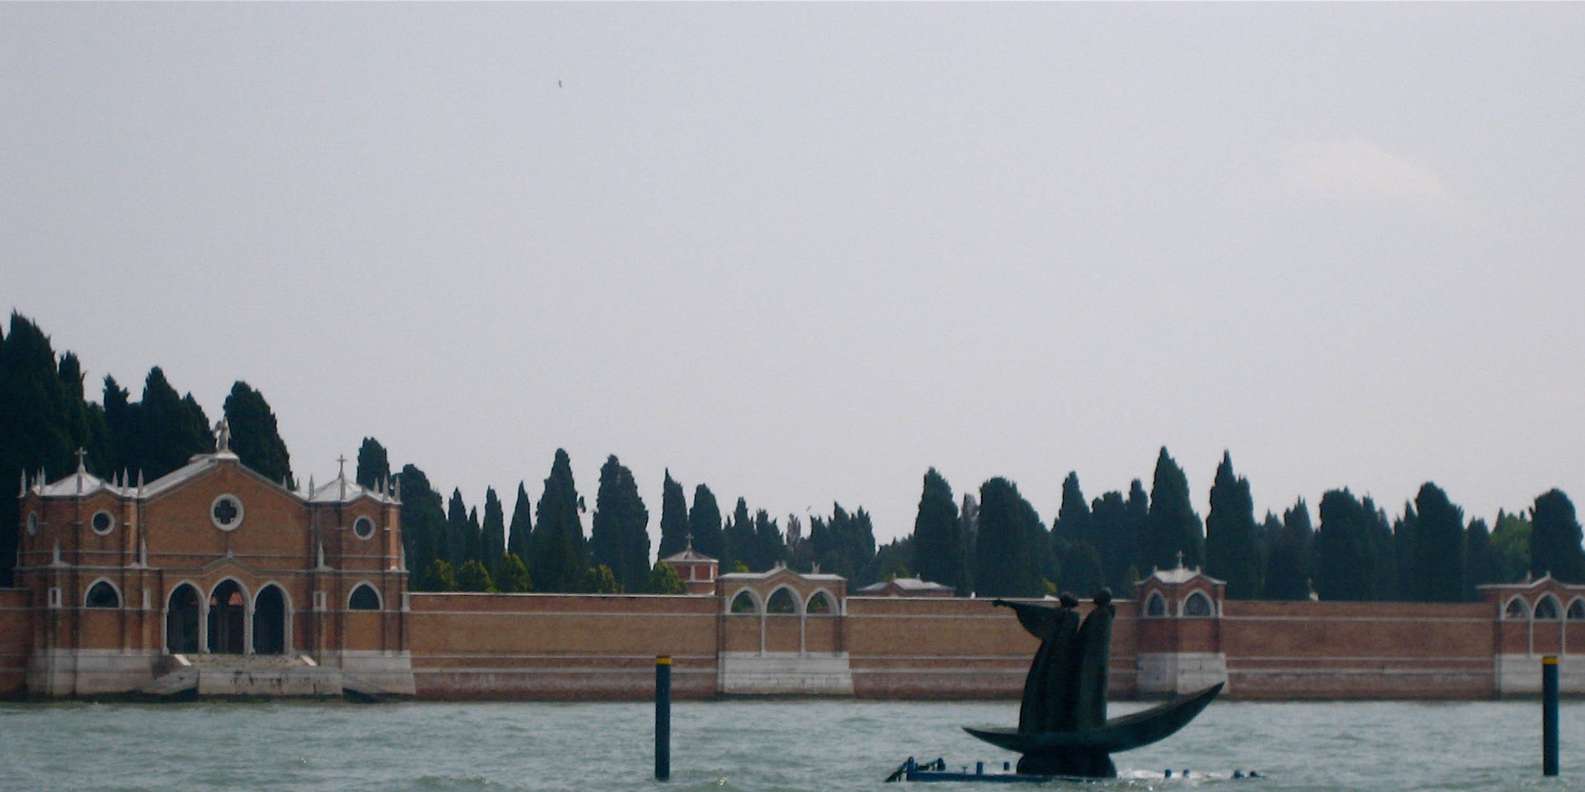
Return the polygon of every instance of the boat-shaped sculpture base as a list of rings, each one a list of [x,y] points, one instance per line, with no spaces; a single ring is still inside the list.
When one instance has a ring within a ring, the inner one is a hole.
[[[979,729],[964,727],[969,734],[1001,748],[1023,754],[1017,766],[1019,774],[1070,776],[1089,778],[1111,778],[1117,775],[1109,754],[1134,749],[1164,739],[1182,728],[1201,712],[1222,691],[1223,685],[1218,683],[1195,693],[1174,699],[1142,711],[1107,720],[1101,727],[1059,732],[1022,732],[1008,728]]]

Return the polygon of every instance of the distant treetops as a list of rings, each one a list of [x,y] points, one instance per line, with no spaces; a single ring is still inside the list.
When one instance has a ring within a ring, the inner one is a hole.
[[[1059,510],[1049,529],[1013,481],[995,476],[959,499],[937,469],[926,470],[912,534],[878,547],[870,514],[834,503],[829,516],[812,514],[780,520],[736,497],[728,514],[705,482],[691,492],[666,469],[661,480],[658,558],[689,547],[719,560],[721,570],[765,571],[778,564],[844,575],[856,588],[885,579],[914,576],[953,587],[959,595],[1036,596],[1065,588],[1085,595],[1103,585],[1125,594],[1143,574],[1184,561],[1226,581],[1230,598],[1451,601],[1474,599],[1477,585],[1549,574],[1565,582],[1585,582],[1585,552],[1579,519],[1569,497],[1557,488],[1541,494],[1526,512],[1499,511],[1492,524],[1466,517],[1441,488],[1428,481],[1396,517],[1346,488],[1328,490],[1319,501],[1317,527],[1305,500],[1256,520],[1250,482],[1236,473],[1225,451],[1209,492],[1209,510],[1202,524],[1184,471],[1163,447],[1157,457],[1148,494],[1140,480],[1087,501],[1075,472],[1061,481]],[[600,467],[589,534],[584,531],[585,500],[576,487],[570,455],[558,448],[534,501],[520,480],[509,517],[494,487],[484,492],[482,517],[457,488],[444,498],[423,470],[409,462],[400,468],[404,547],[414,591],[679,593],[684,585],[667,565],[651,562],[650,515],[633,472],[611,454]],[[23,469],[62,472],[75,467],[74,450],[86,448],[88,467],[100,475],[157,478],[214,449],[209,418],[191,394],[180,394],[158,366],[147,372],[138,401],[110,375],[103,378],[100,403],[86,400],[81,362],[68,351],[57,358],[46,335],[33,322],[13,312],[0,351],[0,481],[20,481]],[[233,450],[246,465],[272,480],[294,485],[290,456],[265,395],[238,380],[223,403]],[[0,586],[10,585],[19,523],[16,498],[0,498]],[[388,451],[369,436],[358,449],[356,481],[366,487],[394,476]]]

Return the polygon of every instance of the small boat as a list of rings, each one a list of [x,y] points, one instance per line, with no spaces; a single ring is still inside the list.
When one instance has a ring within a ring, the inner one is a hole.
[[[1073,749],[1111,753],[1126,751],[1164,739],[1182,728],[1207,707],[1224,687],[1219,683],[1188,695],[1179,697],[1142,711],[1110,719],[1098,728],[1071,731],[1023,733],[1014,728],[963,728],[973,736],[1003,749],[1023,754],[1037,754],[1054,750]]]

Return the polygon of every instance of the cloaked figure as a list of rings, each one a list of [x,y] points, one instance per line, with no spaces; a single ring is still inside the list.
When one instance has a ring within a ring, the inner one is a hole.
[[[1079,617],[1073,609],[1080,603],[1071,593],[1063,592],[1059,598],[1060,608],[994,599],[993,605],[1011,608],[1024,629],[1041,641],[1027,674],[1021,704],[1018,731],[1025,733],[1065,731],[1074,728],[1074,712],[1075,650],[1079,627]]]

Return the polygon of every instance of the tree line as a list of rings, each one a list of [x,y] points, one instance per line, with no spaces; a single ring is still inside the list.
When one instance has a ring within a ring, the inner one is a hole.
[[[1049,529],[1012,481],[995,477],[981,484],[978,499],[966,494],[959,506],[947,481],[933,468],[926,472],[911,541],[912,567],[923,578],[980,596],[1036,596],[1064,589],[1086,594],[1102,586],[1129,593],[1143,574],[1184,564],[1226,581],[1232,599],[1458,601],[1478,599],[1477,586],[1548,575],[1567,583],[1585,583],[1585,551],[1580,523],[1568,495],[1555,488],[1541,494],[1525,512],[1499,511],[1492,526],[1481,519],[1466,520],[1464,513],[1437,484],[1427,481],[1394,519],[1369,496],[1358,497],[1346,487],[1326,491],[1319,501],[1317,526],[1303,497],[1279,515],[1269,511],[1257,521],[1249,481],[1235,472],[1230,454],[1224,452],[1209,492],[1209,510],[1203,521],[1193,507],[1186,474],[1164,447],[1158,456],[1148,495],[1139,479],[1132,480],[1127,494],[1114,490],[1087,501],[1074,472],[1062,482],[1060,508]]]
[[[843,575],[854,589],[888,578],[916,575],[952,587],[962,596],[1036,596],[1062,588],[1085,594],[1103,585],[1126,594],[1143,574],[1185,563],[1226,581],[1230,598],[1449,601],[1474,599],[1476,586],[1550,574],[1564,582],[1585,583],[1585,551],[1574,505],[1562,490],[1548,490],[1521,512],[1499,511],[1492,523],[1466,517],[1443,489],[1428,481],[1396,516],[1345,487],[1324,492],[1318,504],[1316,524],[1305,500],[1257,520],[1249,483],[1224,452],[1212,484],[1204,520],[1194,508],[1186,474],[1164,447],[1158,455],[1148,493],[1141,481],[1087,500],[1075,472],[1063,479],[1057,516],[1048,527],[1014,482],[997,476],[959,499],[936,469],[927,470],[912,533],[878,547],[870,513],[833,503],[830,515],[796,515],[779,519],[739,498],[726,514],[707,483],[695,484],[690,502],[685,487],[666,470],[661,484],[658,558],[692,548],[719,561],[722,572],[767,570],[779,565]],[[651,562],[650,513],[632,471],[611,454],[600,468],[589,529],[568,453],[557,449],[536,501],[520,480],[509,520],[496,489],[486,488],[481,513],[455,488],[444,498],[424,471],[411,462],[394,471],[385,446],[365,437],[357,453],[356,482],[366,488],[400,480],[404,550],[414,591],[681,592],[685,586],[666,565]],[[127,483],[159,477],[214,449],[209,417],[191,393],[181,393],[158,366],[148,371],[137,401],[111,376],[104,377],[98,403],[86,397],[82,364],[72,352],[55,355],[48,337],[36,324],[13,311],[0,347],[0,482],[46,472],[55,478],[76,467],[74,451],[83,448],[90,472]],[[231,428],[231,448],[249,468],[288,487],[299,487],[276,418],[262,392],[238,380],[221,408]],[[0,498],[0,586],[11,585],[20,522],[15,498]]]

